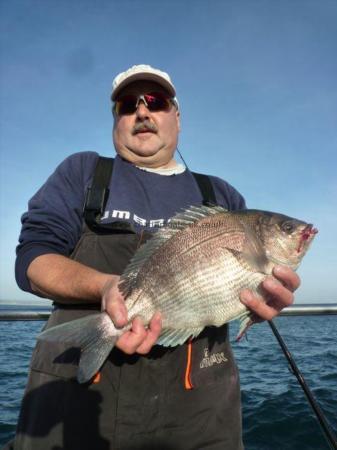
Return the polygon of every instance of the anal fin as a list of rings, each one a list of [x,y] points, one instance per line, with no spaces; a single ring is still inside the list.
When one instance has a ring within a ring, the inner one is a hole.
[[[171,347],[183,344],[190,338],[193,338],[199,335],[204,328],[205,327],[197,327],[199,328],[180,329],[176,329],[168,328],[163,331],[157,341],[157,344],[167,347]]]

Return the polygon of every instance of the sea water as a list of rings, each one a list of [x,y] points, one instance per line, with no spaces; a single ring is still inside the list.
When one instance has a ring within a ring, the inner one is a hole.
[[[329,450],[319,424],[303,392],[290,368],[268,324],[264,323],[255,325],[249,330],[247,339],[235,342],[238,327],[235,322],[231,327],[231,336],[232,344],[240,370],[242,398],[244,441],[246,450]],[[301,372],[335,433],[337,433],[337,316],[292,316],[276,318],[275,322]],[[15,321],[0,323],[0,447],[14,435],[21,400],[27,377],[29,363],[36,336],[44,324],[40,321]]]

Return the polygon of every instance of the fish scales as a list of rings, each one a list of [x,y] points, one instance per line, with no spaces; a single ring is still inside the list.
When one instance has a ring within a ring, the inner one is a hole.
[[[228,237],[222,238],[229,228],[231,245],[238,250],[242,248],[244,236],[243,232],[239,230],[235,221],[231,215],[228,220],[222,215],[217,215],[201,219],[196,225],[184,230],[178,235],[169,240],[154,257],[150,258],[140,271],[138,275],[137,284],[143,285],[143,296],[147,296],[148,292],[156,292],[153,305],[155,310],[160,309],[163,316],[163,326],[173,326],[184,317],[186,327],[201,323],[204,326],[212,324],[218,325],[231,318],[238,312],[244,312],[245,308],[238,300],[237,289],[233,289],[243,276],[242,267],[237,260],[226,248]],[[224,281],[224,273],[231,271],[230,283]],[[159,282],[155,289],[146,283]],[[189,311],[194,310],[193,314],[185,312],[186,306]],[[152,316],[153,310],[149,309],[147,313]],[[175,299],[171,303],[167,298]],[[142,296],[137,300],[142,302]],[[149,318],[143,315],[144,320]],[[226,298],[226,303],[222,300]]]
[[[136,316],[141,316],[146,326],[156,310],[161,312],[163,329],[158,341],[159,345],[172,346],[184,343],[188,338],[197,336],[205,326],[213,325],[218,326],[235,319],[241,319],[240,332],[250,323],[250,313],[239,299],[240,291],[247,287],[259,295],[261,282],[272,270],[274,264],[285,264],[296,270],[317,231],[312,225],[277,213],[255,210],[229,212],[220,207],[192,207],[172,218],[170,225],[161,229],[138,250],[121,277],[120,290],[125,295],[128,314],[128,325],[121,330],[115,328],[108,315],[104,312],[94,317],[81,319],[51,328],[42,333],[38,338],[54,341],[69,339],[81,347],[82,353],[78,375],[79,382],[85,382],[93,376],[104,362],[119,336],[130,329],[132,321]],[[93,329],[96,320],[97,327]]]

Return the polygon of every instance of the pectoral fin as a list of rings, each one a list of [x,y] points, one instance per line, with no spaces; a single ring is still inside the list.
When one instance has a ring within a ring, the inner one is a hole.
[[[242,224],[245,230],[245,242],[244,240],[241,256],[248,264],[254,272],[257,271],[263,273],[268,273],[269,262],[265,252],[265,249],[261,241],[251,229],[248,225],[243,222]]]

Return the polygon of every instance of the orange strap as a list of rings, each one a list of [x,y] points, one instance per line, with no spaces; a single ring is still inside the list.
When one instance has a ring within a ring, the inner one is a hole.
[[[101,378],[101,373],[99,372],[97,372],[93,378],[92,383],[94,384],[98,384],[100,382]]]
[[[193,389],[193,385],[191,381],[191,372],[192,352],[192,341],[191,338],[188,342],[187,347],[187,362],[185,374],[185,389],[189,390]]]

